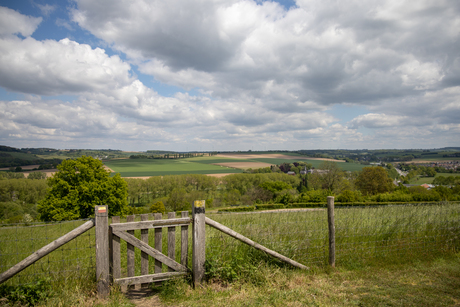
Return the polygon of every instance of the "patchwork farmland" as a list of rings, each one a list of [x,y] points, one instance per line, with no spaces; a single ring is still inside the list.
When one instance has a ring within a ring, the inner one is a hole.
[[[190,174],[197,174],[218,175],[240,173],[249,168],[253,169],[267,167],[278,164],[302,161],[312,164],[316,168],[320,165],[323,160],[331,160],[338,163],[343,170],[349,171],[353,171],[362,169],[363,165],[352,163],[346,163],[342,160],[337,160],[318,158],[311,158],[299,155],[273,154],[223,154],[209,157],[198,157],[178,159],[117,159],[104,162],[106,166],[116,173],[120,173],[122,177],[145,177],[171,175]]]

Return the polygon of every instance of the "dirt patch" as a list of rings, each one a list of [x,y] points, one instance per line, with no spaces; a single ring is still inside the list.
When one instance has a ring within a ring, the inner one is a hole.
[[[113,172],[114,172],[112,169],[105,165],[103,165],[104,169],[112,173]]]
[[[40,172],[45,173],[46,177],[48,178],[53,176],[58,170],[56,169],[49,169],[45,170],[39,170],[28,172],[23,172],[23,173],[26,178],[28,177],[30,173],[36,172]]]
[[[243,159],[251,159],[264,158],[279,159],[300,160],[320,160],[324,161],[343,162],[347,162],[344,160],[339,160],[324,158],[306,157],[294,156],[279,154],[220,154],[215,156],[218,157],[228,158]]]
[[[159,297],[155,294],[156,292],[149,288],[144,288],[140,289],[131,289],[125,292],[124,293],[127,298],[134,304],[137,306],[144,307],[148,307],[152,306],[155,307],[159,307],[164,306],[160,301]]]
[[[246,169],[250,168],[254,169],[261,168],[269,167],[272,165],[271,164],[260,162],[228,162],[224,163],[216,163],[213,165],[217,165],[227,167],[242,169]]]

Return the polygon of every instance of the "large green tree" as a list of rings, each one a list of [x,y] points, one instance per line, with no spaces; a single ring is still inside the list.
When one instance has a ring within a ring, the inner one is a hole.
[[[44,200],[40,201],[37,207],[40,214],[40,219],[46,221],[52,221],[71,220],[90,217],[94,212],[95,205],[108,205],[109,216],[116,215],[125,215],[127,208],[127,184],[117,173],[114,177],[110,177],[110,173],[104,169],[103,163],[99,160],[89,157],[83,156],[75,160],[65,160],[57,167],[59,171],[52,177],[48,179],[49,190]]]
[[[391,179],[388,174],[386,170],[380,166],[375,167],[364,167],[357,177],[355,181],[355,186],[365,195],[374,195],[380,193],[388,192],[393,190],[394,186]]]

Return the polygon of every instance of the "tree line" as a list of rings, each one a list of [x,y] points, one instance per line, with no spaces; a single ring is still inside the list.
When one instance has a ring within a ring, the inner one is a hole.
[[[325,202],[327,197],[333,194],[338,202],[379,202],[460,200],[460,177],[451,176],[447,179],[434,179],[440,185],[430,190],[419,186],[407,188],[401,184],[396,185],[392,177],[395,168],[377,166],[365,167],[359,172],[343,172],[335,162],[325,161],[313,173],[288,175],[282,172],[263,172],[234,174],[219,178],[198,174],[159,176],[146,179],[124,179],[117,175],[113,177],[104,169],[101,161],[88,157],[82,157],[75,160],[66,160],[58,166],[59,171],[51,178],[34,180],[2,177],[0,181],[0,220],[9,222],[22,221],[26,214],[37,220],[63,220],[89,217],[92,213],[95,205],[108,205],[110,215],[121,215],[153,212],[190,210],[193,200],[206,200],[207,208],[238,206],[250,206],[256,204],[280,203],[284,204]],[[300,167],[293,162],[290,169]],[[280,166],[276,168],[286,170],[287,166]]]

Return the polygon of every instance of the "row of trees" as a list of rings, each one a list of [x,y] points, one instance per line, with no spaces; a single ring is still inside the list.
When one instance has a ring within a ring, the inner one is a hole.
[[[117,175],[110,177],[108,172],[104,169],[101,161],[85,156],[75,160],[67,160],[58,166],[59,172],[47,180],[10,179],[0,181],[0,218],[4,219],[23,214],[28,214],[45,221],[52,220],[66,220],[84,218],[93,215],[94,205],[108,205],[110,215],[122,215],[167,210],[171,211],[189,210],[193,201],[199,199],[206,199],[208,208],[241,205],[251,205],[255,203],[325,202],[328,195],[335,195],[340,202],[375,201],[415,201],[460,200],[460,182],[455,178],[446,180],[447,185],[437,187],[430,191],[421,187],[409,188],[395,185],[390,175],[394,169],[379,167],[366,167],[360,172],[343,172],[335,162],[326,161],[321,164],[318,171],[311,174],[289,175],[281,172],[245,174],[234,174],[219,178],[196,174],[156,177],[152,177],[146,180],[138,179],[124,179]]]

